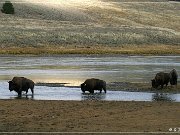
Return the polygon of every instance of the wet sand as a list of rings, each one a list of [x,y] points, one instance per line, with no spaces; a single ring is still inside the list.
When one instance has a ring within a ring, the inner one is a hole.
[[[107,89],[114,90],[128,91],[139,92],[162,92],[166,93],[164,92],[173,93],[180,93],[180,83],[179,80],[177,86],[173,85],[170,85],[170,84],[167,86],[164,85],[162,89],[160,86],[157,88],[152,88],[152,86],[151,82],[147,83],[141,83],[125,82],[112,82],[107,84]]]
[[[0,132],[169,132],[169,128],[175,128],[180,127],[180,108],[180,103],[166,102],[122,102],[110,101],[112,102],[104,101],[46,101],[24,100],[0,100]]]

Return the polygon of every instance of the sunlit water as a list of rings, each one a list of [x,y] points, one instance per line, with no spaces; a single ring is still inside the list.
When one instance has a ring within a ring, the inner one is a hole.
[[[109,101],[167,101],[180,102],[180,94],[159,93],[154,93],[136,92],[116,91],[107,91],[107,93],[101,92],[103,93],[99,93],[99,91],[97,91],[93,94],[88,93],[82,93],[82,91],[78,88],[57,87],[56,87],[36,86],[35,89],[35,93],[32,97],[31,91],[29,90],[28,94],[23,93],[22,98],[23,99],[43,100],[70,100],[74,101],[74,100],[78,101],[85,100],[95,100],[100,101],[98,100]],[[6,86],[6,82],[2,82],[1,84],[0,91],[0,98],[3,99],[16,99],[18,98],[17,93],[13,91],[11,93],[8,89],[8,86]]]
[[[97,78],[105,80],[107,83],[112,82],[148,82],[154,77],[157,72],[161,71],[170,72],[174,67],[180,74],[180,56],[106,56],[102,57],[96,56],[58,56],[56,57],[0,57],[0,99],[13,99],[17,97],[17,93],[9,91],[7,81],[12,79],[14,75],[15,76],[23,76],[31,79],[36,82],[53,83],[70,83],[67,85],[74,86],[79,86],[85,79],[90,78]],[[147,101],[160,100],[180,102],[180,94],[158,93],[132,92],[125,92],[120,90],[114,91],[108,90],[107,94],[97,92],[94,94],[82,94],[80,88],[57,87],[35,86],[35,93],[32,98],[30,89],[27,98],[31,99],[40,100],[102,100],[113,101],[111,100],[120,101]],[[23,95],[24,99],[27,96]]]

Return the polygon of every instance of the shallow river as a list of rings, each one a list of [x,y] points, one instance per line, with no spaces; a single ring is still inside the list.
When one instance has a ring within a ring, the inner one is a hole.
[[[180,56],[102,56],[77,56],[73,55],[73,56],[42,57],[0,57],[0,99],[7,99],[16,98],[17,94],[14,92],[9,92],[7,80],[12,80],[13,76],[23,76],[31,79],[36,82],[49,83],[68,83],[65,85],[74,86],[79,86],[85,79],[90,78],[97,78],[105,80],[107,83],[112,82],[150,82],[151,79],[154,78],[155,74],[160,71],[170,72],[174,67],[180,74]],[[94,95],[90,94],[82,94],[80,88],[58,87],[35,86],[35,93],[34,97],[31,97],[31,92],[29,92],[28,98],[32,98],[36,100],[105,100],[128,101],[145,101],[162,100],[180,102],[180,94],[158,93],[132,92],[114,91],[108,90],[107,94],[94,93]],[[24,94],[23,97],[26,97]]]

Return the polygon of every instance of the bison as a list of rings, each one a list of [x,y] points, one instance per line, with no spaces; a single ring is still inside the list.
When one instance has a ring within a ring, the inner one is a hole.
[[[29,87],[30,88],[33,96],[34,92],[34,82],[31,80],[24,77],[14,77],[11,81],[7,82],[9,83],[9,90],[12,91],[14,90],[15,91],[19,94],[17,95],[20,96],[22,95],[22,91],[25,91],[27,95],[28,91]]]
[[[168,73],[161,72],[157,73],[154,79],[150,81],[152,81],[152,87],[154,88],[158,88],[158,86],[162,86],[160,87],[163,88],[163,85],[166,84],[166,86],[167,86],[170,80],[170,74]]]
[[[173,85],[177,85],[178,74],[177,73],[175,69],[174,69],[169,73],[170,75],[170,84]]]
[[[94,93],[94,90],[100,90],[100,94],[102,92],[102,88],[106,94],[106,82],[102,80],[93,78],[92,78],[90,79],[85,80],[85,82],[81,84],[81,89],[84,94],[85,91],[89,91],[90,93]]]

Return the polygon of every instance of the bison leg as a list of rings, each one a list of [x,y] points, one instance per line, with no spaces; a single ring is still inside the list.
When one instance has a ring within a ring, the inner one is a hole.
[[[34,93],[34,85],[30,88],[33,96]]]
[[[20,89],[18,91],[18,97],[21,97],[22,95],[22,86],[20,86]]]
[[[31,90],[33,96],[34,92],[34,89],[33,88]]]
[[[86,91],[82,90],[83,93],[86,93],[84,92]]]
[[[94,92],[94,90],[90,90],[89,92],[93,94]]]
[[[27,89],[26,92],[26,96],[28,92],[28,91]]]
[[[104,92],[106,93],[106,87],[107,86],[103,87]]]
[[[22,93],[22,91],[19,91],[18,93],[18,97],[21,97]]]

